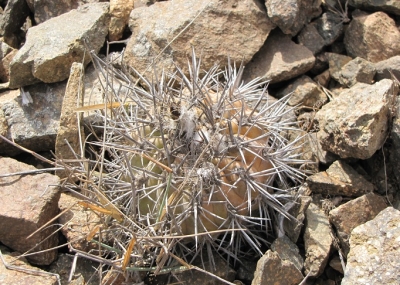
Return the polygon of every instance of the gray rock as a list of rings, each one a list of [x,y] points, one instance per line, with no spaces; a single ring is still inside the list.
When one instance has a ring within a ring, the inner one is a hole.
[[[293,36],[297,34],[309,20],[318,16],[321,14],[321,1],[312,1],[312,2],[305,0],[285,0],[281,1],[273,0],[265,0],[265,4],[268,12],[268,16],[271,21],[278,26],[283,33],[287,34],[291,34]]]
[[[351,233],[354,228],[372,219],[381,211],[387,207],[386,203],[384,198],[378,195],[371,193],[365,195],[341,205],[334,209],[329,212],[329,219],[331,223],[335,226],[337,233],[343,252],[346,257],[349,251],[349,238]]]
[[[33,99],[33,103],[24,105],[20,94],[20,90],[10,90],[2,93],[0,97],[0,108],[4,116],[3,119],[0,112],[0,121],[6,122],[6,126],[2,125],[6,131],[6,137],[27,148],[34,151],[47,151],[55,148],[54,146],[59,126],[59,121],[63,96],[65,91],[65,81],[64,83],[48,84],[38,84],[24,88],[25,92],[29,92]],[[0,143],[0,154],[15,155],[22,151],[18,149],[2,140]]]
[[[375,77],[376,82],[386,78],[388,79],[392,79],[392,74],[399,80],[400,80],[400,55],[389,58],[389,59],[381,61],[375,63],[376,74]],[[392,73],[391,75],[390,70]]]
[[[314,66],[315,58],[310,50],[303,46],[293,42],[290,37],[283,34],[277,29],[273,32],[272,32],[261,49],[254,56],[250,63],[247,64],[244,73],[244,81],[248,82],[254,78],[258,77],[268,80],[272,83],[284,81],[298,76],[308,71]]]
[[[246,64],[264,43],[269,33],[275,26],[268,20],[265,9],[252,0],[238,1],[230,0],[222,2],[215,0],[205,2],[194,0],[179,0],[173,1],[158,2],[151,6],[133,9],[130,15],[129,26],[132,32],[124,54],[126,61],[143,75],[153,70],[152,64],[160,68],[174,68],[172,61],[176,62],[184,71],[193,46],[197,52],[202,55],[202,68],[207,70],[219,62],[222,66],[226,65],[228,55],[233,62],[242,62]]]
[[[400,53],[400,32],[396,26],[395,21],[383,12],[377,12],[372,14],[368,14],[357,10],[353,14],[353,19],[350,24],[345,33],[344,41],[346,48],[348,54],[353,57],[361,57],[372,62],[377,62],[387,59]]]
[[[296,244],[291,241],[285,234],[284,236],[280,237],[277,238],[271,245],[271,250],[278,253],[279,256],[281,260],[287,260],[289,261],[301,272],[303,268],[304,260],[300,254],[299,249]]]
[[[89,54],[87,48],[98,52],[104,42],[108,29],[108,9],[109,5],[106,3],[94,3],[89,5],[85,5],[29,29],[25,45],[21,48],[10,64],[10,81],[9,88],[16,88],[42,81],[48,83],[58,82],[68,78],[70,69],[73,62],[82,62],[86,65],[90,60]],[[85,47],[84,41],[87,42],[88,47]]]
[[[332,101],[322,107],[316,114],[316,119],[319,123],[320,130],[318,134],[323,149],[333,152],[343,158],[354,157],[352,158],[366,159],[371,157],[377,149],[381,148],[387,134],[390,103],[390,94],[397,94],[397,88],[394,83],[390,80],[385,79],[372,85],[368,85],[363,83],[358,83],[348,90],[344,91]]]
[[[352,58],[348,56],[343,55],[334,53],[325,53],[329,63],[329,70],[331,77],[338,81],[339,81],[340,76],[340,72],[343,67],[344,66],[349,62],[353,59]]]
[[[21,28],[26,19],[29,14],[29,8],[25,0],[8,0],[0,21],[0,33],[3,37],[4,41],[9,45],[14,48],[19,48],[21,40]]]
[[[303,223],[305,219],[305,212],[311,202],[311,197],[307,196],[301,196],[295,204],[288,210],[289,214],[296,218],[294,219],[287,219],[285,218],[283,222],[285,234],[290,238],[292,242],[296,243],[299,237],[303,227]]]
[[[389,207],[382,211],[372,220],[355,228],[351,233],[350,242],[350,251],[347,260],[347,265],[345,271],[344,277],[341,284],[344,285],[384,284],[391,285],[399,284],[400,276],[400,250],[399,252],[400,244],[400,211]]]
[[[376,71],[374,65],[370,62],[362,58],[358,57],[349,62],[345,65],[344,65],[340,71],[339,78],[339,82],[343,85],[350,87],[354,85],[359,82],[363,83],[372,84]]]
[[[331,227],[330,229],[328,218],[322,210],[315,204],[311,202],[306,212],[306,222],[304,234],[304,239],[306,255],[305,266],[304,264],[306,274],[317,277],[322,274],[326,265],[327,265],[332,244]]]
[[[391,14],[400,15],[400,2],[397,0],[349,0],[349,5],[359,9],[366,10],[379,11],[383,11]]]
[[[342,161],[338,160],[333,163],[325,172],[320,172],[316,174],[312,175],[307,178],[307,182],[313,193],[326,195],[329,196],[335,196],[340,195],[350,197],[357,197],[372,192],[374,188],[373,184],[367,181],[364,177],[359,174],[349,165]]]
[[[306,47],[315,55],[320,52],[322,51],[325,46],[325,42],[324,38],[320,35],[316,24],[317,23],[313,22],[304,27],[300,32],[298,36],[298,40],[300,44]]]
[[[307,137],[311,150],[317,158],[318,162],[325,164],[329,164],[332,163],[339,158],[338,156],[330,152],[323,150],[323,149],[320,142],[317,137],[317,133],[309,133]]]
[[[257,264],[257,269],[256,269],[254,278],[251,284],[254,285],[272,284],[277,285],[297,285],[302,281],[303,277],[302,273],[295,266],[295,265],[288,260],[282,260],[277,252],[275,252],[268,250],[259,260]]]
[[[23,252],[29,251],[32,253],[53,248],[58,245],[58,235],[52,233],[57,229],[53,226],[49,225],[28,239],[27,237],[43,226],[58,214],[58,209],[57,204],[60,194],[57,187],[59,180],[57,176],[46,173],[42,174],[15,176],[0,178],[0,218],[2,222],[0,229],[0,242],[16,251]],[[0,174],[5,174],[37,169],[35,167],[22,163],[10,158],[0,158],[0,163],[2,166],[0,170]],[[28,256],[27,258],[31,263],[39,265],[48,265],[56,259],[58,252],[56,248],[55,249]]]

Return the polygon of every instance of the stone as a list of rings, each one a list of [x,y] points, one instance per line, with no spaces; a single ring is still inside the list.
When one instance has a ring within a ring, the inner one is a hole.
[[[304,233],[305,255],[306,257],[304,266],[305,268],[305,273],[310,276],[317,277],[322,274],[323,271],[328,262],[332,243],[333,241],[331,234],[331,230],[328,218],[325,214],[315,203],[311,203],[306,211],[306,221]]]
[[[268,20],[265,9],[255,1],[247,0],[242,1],[230,0],[221,2],[216,0],[208,1],[184,0],[158,2],[151,6],[133,9],[130,15],[129,25],[132,35],[129,39],[124,55],[127,64],[134,67],[140,73],[146,77],[153,72],[153,64],[158,70],[174,68],[172,61],[176,62],[179,67],[186,71],[187,61],[191,54],[192,47],[202,55],[202,69],[208,70],[218,62],[222,67],[227,65],[227,57],[230,57],[231,62],[242,62],[246,64],[264,43],[269,33],[275,26]]]
[[[392,80],[384,79],[372,85],[362,83],[358,83],[351,88],[342,92],[332,101],[322,107],[317,113],[315,118],[319,123],[319,128],[318,137],[324,150],[330,151],[338,155],[342,158],[346,158],[350,157],[362,159],[370,158],[383,144],[387,136],[390,99],[391,94],[397,94],[397,88]]]
[[[290,37],[276,29],[270,35],[262,47],[253,57],[253,58],[246,66],[243,77],[245,82],[248,82],[257,77],[268,80],[272,83],[275,83],[294,78],[308,71],[314,66],[315,58],[310,50],[303,46],[293,42]]]
[[[318,16],[321,14],[321,7],[320,9],[321,2],[320,0],[311,2],[306,0],[285,0],[281,1],[275,0],[265,0],[265,4],[268,12],[268,16],[271,21],[278,26],[283,33],[292,35],[293,36],[297,34],[309,20]]]
[[[375,63],[376,74],[375,77],[376,82],[386,78],[388,79],[392,79],[392,73],[400,82],[400,55],[389,58],[389,59],[381,61]]]
[[[347,52],[352,57],[361,57],[371,62],[378,62],[400,54],[400,32],[396,26],[395,21],[383,12],[377,12],[370,14],[356,10],[353,14],[353,19],[346,30],[344,40]]]
[[[312,23],[306,25],[300,32],[298,36],[298,40],[300,44],[306,47],[315,55],[322,51],[325,46],[325,42],[323,37],[319,34],[316,23],[312,21]]]
[[[317,104],[324,104],[328,99],[324,92],[321,89],[309,76],[303,75],[295,80],[295,81],[276,94],[276,97],[281,98],[290,93],[292,94],[288,102],[289,106],[295,106],[299,105],[304,106],[313,107]]]
[[[335,226],[337,233],[343,252],[346,257],[349,251],[349,238],[351,233],[353,229],[362,224],[368,221],[373,219],[378,213],[387,207],[386,203],[384,198],[378,195],[371,193],[367,194],[343,204],[329,212],[329,219],[331,223]]]
[[[356,197],[361,196],[367,193],[373,192],[374,188],[374,185],[368,181],[361,175],[355,171],[352,167],[343,161],[337,160],[324,172],[320,172],[310,176],[306,180],[313,193],[326,195],[327,196],[335,196],[339,195],[349,197]]]
[[[27,237],[43,226],[58,214],[58,209],[57,204],[60,194],[57,186],[60,180],[56,176],[46,173],[41,174],[23,175],[6,177],[0,178],[0,218],[2,222],[2,226],[0,229],[0,242],[16,251],[23,252],[29,251],[32,253],[53,248],[58,245],[58,235],[52,233],[57,229],[53,226],[47,226],[29,238]],[[1,170],[1,174],[14,173],[29,170],[35,170],[36,168],[9,158],[0,158]],[[48,265],[57,258],[57,249],[53,249],[45,252],[27,256],[27,258],[31,263],[39,265]]]
[[[18,49],[20,45],[23,35],[21,35],[21,28],[30,12],[26,0],[8,0],[0,21],[0,34],[3,35],[3,39],[5,43],[14,48]]]
[[[254,278],[251,284],[254,285],[270,284],[279,285],[297,285],[303,280],[303,276],[301,272],[297,269],[295,265],[288,260],[282,260],[277,252],[275,252],[268,250],[259,260],[257,263],[257,267],[256,269]]]
[[[292,207],[288,210],[289,214],[296,218],[294,219],[290,219],[284,218],[283,223],[284,230],[286,234],[291,240],[292,242],[296,243],[301,233],[302,229],[304,225],[303,223],[305,219],[305,212],[311,202],[311,197],[307,196],[300,196],[296,204],[295,202]]]
[[[340,72],[343,67],[344,66],[349,62],[353,59],[352,58],[348,56],[343,55],[334,53],[325,53],[329,63],[329,70],[331,77],[335,79],[337,81],[339,81],[340,76]]]
[[[357,227],[352,231],[350,239],[350,251],[347,258],[347,264],[341,285],[387,284],[392,285],[399,284],[400,276],[400,249],[400,226],[400,211],[390,207],[382,211],[373,219]]]
[[[344,274],[344,269],[340,258],[338,254],[337,255],[333,255],[335,256],[330,260],[329,265],[331,267],[335,270],[341,273],[342,274]]]
[[[27,284],[34,285],[55,285],[59,284],[56,275],[50,274],[43,270],[39,268],[35,267],[31,265],[27,262],[26,258],[23,257],[16,259],[21,254],[17,252],[10,252],[5,246],[0,246],[0,250],[2,255],[3,260],[9,265],[15,266],[19,268],[27,270],[26,272],[19,270],[7,269],[2,261],[0,264],[0,284],[15,285]]]
[[[319,163],[327,164],[331,164],[332,163],[339,158],[338,156],[330,152],[323,150],[323,149],[320,142],[317,137],[317,133],[309,133],[307,137],[312,151],[317,159]]]
[[[0,71],[0,81],[3,82],[8,82],[10,78],[9,75],[9,67],[12,60],[17,53],[18,51],[17,49],[13,49],[3,57],[1,58]]]
[[[357,82],[372,84],[376,71],[374,65],[370,62],[360,57],[356,57],[356,58],[352,60],[346,64],[342,67],[339,73],[339,83],[348,87],[354,86]]]
[[[134,0],[110,0],[110,13],[111,17],[109,27],[109,31],[108,36],[110,41],[116,41],[122,38],[123,32],[127,26],[129,19],[130,13],[134,7]]]
[[[396,0],[349,0],[348,4],[353,7],[363,10],[382,11],[386,12],[390,14],[400,15],[400,2]]]
[[[6,138],[13,140],[22,146],[36,152],[53,150],[59,126],[59,120],[61,109],[62,99],[64,95],[65,87],[65,83],[57,83],[53,84],[38,84],[24,88],[25,92],[29,92],[33,99],[33,103],[23,105],[19,90],[10,90],[3,92],[0,98],[0,108],[4,115],[4,119],[0,119],[0,121],[6,122],[7,128]],[[15,155],[22,151],[2,140],[0,142],[0,154]]]
[[[88,50],[93,50],[97,53],[103,44],[108,31],[108,9],[109,5],[106,3],[94,3],[89,5],[83,5],[77,9],[61,15],[29,29],[25,45],[20,49],[13,59],[10,65],[10,79],[9,88],[16,88],[32,84],[41,81],[48,83],[58,82],[67,79],[69,75],[70,68],[73,62],[84,62],[85,67],[89,62],[90,58]],[[86,41],[88,46],[86,47],[84,41]]]
[[[289,239],[290,238],[285,235],[284,236],[278,237],[271,245],[271,250],[278,253],[279,256],[282,261],[288,260],[289,261],[301,272],[303,268],[304,260],[300,254],[299,249],[296,244]]]

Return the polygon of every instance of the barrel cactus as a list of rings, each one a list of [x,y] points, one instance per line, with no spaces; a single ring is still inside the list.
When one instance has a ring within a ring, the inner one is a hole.
[[[266,83],[257,79],[245,84],[241,80],[244,68],[229,64],[222,72],[217,65],[207,71],[201,70],[201,62],[193,53],[185,72],[178,66],[173,72],[155,71],[152,78],[145,78],[131,68],[129,74],[112,68],[97,58],[95,62],[108,80],[104,88],[106,101],[103,109],[96,112],[97,119],[92,122],[86,148],[91,150],[96,157],[82,173],[89,173],[88,180],[93,181],[96,187],[83,189],[89,200],[108,211],[108,220],[108,231],[112,232],[112,238],[103,249],[115,254],[115,260],[124,255],[123,269],[128,270],[143,267],[160,271],[164,267],[190,261],[204,247],[221,251],[228,257],[238,257],[243,247],[252,248],[262,254],[260,246],[269,232],[276,216],[290,217],[285,208],[285,203],[294,201],[298,184],[305,176],[298,166],[304,162],[296,151],[300,138],[288,142],[286,132],[298,130],[291,116],[293,110],[286,105],[288,97],[279,100],[271,99],[267,92]],[[137,81],[131,76],[133,72],[138,77]]]

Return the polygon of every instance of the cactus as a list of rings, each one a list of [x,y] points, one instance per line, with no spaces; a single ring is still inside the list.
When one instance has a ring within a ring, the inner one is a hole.
[[[125,74],[96,58],[95,62],[109,80],[104,88],[106,102],[114,108],[97,111],[98,120],[91,127],[93,140],[87,141],[87,146],[97,157],[83,173],[92,173],[87,179],[96,184],[96,190],[89,187],[83,189],[89,200],[95,201],[109,211],[115,219],[107,228],[113,237],[107,248],[126,253],[129,244],[130,250],[124,269],[139,266],[157,266],[158,270],[177,261],[189,262],[204,247],[218,249],[229,257],[239,256],[243,243],[250,245],[254,250],[261,254],[260,245],[264,242],[260,230],[268,234],[275,215],[291,216],[285,211],[285,204],[295,199],[297,186],[304,177],[304,173],[297,165],[305,163],[295,153],[300,137],[291,143],[285,138],[286,131],[298,129],[289,115],[293,110],[287,106],[288,96],[280,100],[273,100],[268,96],[266,83],[256,79],[244,85],[241,79],[244,68],[229,64],[223,72],[216,66],[207,71],[201,71],[201,62],[194,53],[188,63],[188,75],[178,66],[172,73],[155,71],[152,78],[148,79],[131,69],[140,79],[140,87],[129,74]]]

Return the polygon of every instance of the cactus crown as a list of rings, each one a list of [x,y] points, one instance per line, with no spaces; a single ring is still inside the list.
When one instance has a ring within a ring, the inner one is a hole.
[[[107,219],[112,238],[108,246],[108,251],[125,252],[132,240],[128,268],[144,266],[161,268],[183,260],[188,263],[206,244],[208,249],[214,248],[230,257],[238,257],[244,242],[261,254],[260,246],[264,241],[259,230],[268,231],[276,213],[289,217],[284,206],[287,201],[293,201],[297,183],[304,178],[304,173],[295,165],[305,163],[295,154],[299,139],[289,142],[285,135],[288,130],[298,130],[290,115],[293,110],[286,105],[288,97],[278,100],[271,99],[267,93],[266,84],[257,79],[243,85],[241,78],[244,68],[229,64],[223,72],[216,66],[207,71],[200,70],[200,61],[193,52],[187,75],[177,66],[173,73],[155,72],[150,80],[137,74],[140,78],[142,87],[136,86],[130,76],[95,57],[94,62],[108,80],[104,87],[105,99],[115,107],[95,112],[98,119],[91,126],[93,140],[87,141],[87,149],[95,150],[96,160],[92,160],[89,169],[82,168],[82,173],[94,173],[87,178],[96,186],[83,188],[85,196],[112,212],[115,219]]]

